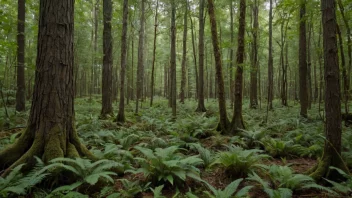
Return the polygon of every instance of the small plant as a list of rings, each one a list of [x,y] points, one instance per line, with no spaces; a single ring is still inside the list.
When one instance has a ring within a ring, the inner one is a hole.
[[[233,198],[247,197],[247,195],[252,186],[247,186],[241,189],[234,195],[232,195],[236,192],[239,185],[243,179],[237,179],[229,184],[224,190],[216,189],[213,186],[206,182],[205,183],[211,191],[211,192],[206,191],[205,194],[210,198],[230,198],[235,197]]]
[[[341,193],[347,194],[352,192],[352,177],[351,175],[346,173],[342,170],[335,167],[331,167],[329,168],[336,171],[346,179],[346,181],[339,183],[328,179],[324,179],[328,182],[333,185],[333,189]]]
[[[37,162],[35,168],[26,175],[22,174],[21,170],[25,164],[22,164],[14,168],[5,178],[1,177],[0,178],[0,197],[7,197],[12,194],[18,195],[22,195],[26,194],[26,192],[34,186],[39,183],[49,174],[45,172],[49,169],[45,167],[44,168],[44,163],[38,158],[36,158]]]
[[[164,186],[165,185],[162,185],[155,188],[156,189],[150,188],[154,195],[154,198],[166,198],[166,197],[162,195],[162,190]]]
[[[269,181],[265,181],[261,178],[254,172],[247,178],[250,180],[255,181],[262,185],[264,190],[270,197],[274,196],[275,197],[281,193],[290,194],[287,192],[291,191],[291,195],[293,191],[297,191],[305,189],[317,189],[321,191],[325,191],[334,194],[334,192],[328,188],[315,183],[314,179],[306,175],[300,174],[294,174],[291,168],[287,166],[283,166],[273,165],[269,166],[263,165],[258,165],[265,170],[263,172],[267,174]]]
[[[272,138],[266,138],[262,140],[262,144],[264,145],[266,152],[267,152],[273,157],[288,157],[296,155],[299,155],[304,152],[305,148],[300,145],[292,143],[294,142],[292,141],[287,141],[279,140]]]
[[[172,186],[174,184],[178,185],[186,180],[186,177],[196,178],[195,179],[199,178],[199,169],[195,167],[204,163],[198,156],[194,156],[186,157],[176,151],[181,150],[176,146],[172,146],[164,149],[160,148],[156,148],[155,151],[147,148],[136,146],[135,148],[143,154],[146,158],[134,158],[140,162],[141,168],[135,171],[133,170],[129,170],[126,172],[139,173],[143,173],[146,178],[155,186],[159,183],[169,182]]]
[[[211,165],[212,166],[219,164],[224,167],[227,173],[232,177],[244,177],[254,169],[256,164],[260,162],[261,160],[265,158],[269,158],[269,156],[264,154],[260,154],[264,151],[258,149],[244,150],[243,148],[236,146],[231,145],[233,146],[228,147],[230,151],[220,152],[218,155],[216,159]]]

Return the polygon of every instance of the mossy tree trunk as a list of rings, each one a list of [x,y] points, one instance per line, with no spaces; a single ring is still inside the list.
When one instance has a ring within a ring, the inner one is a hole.
[[[325,77],[325,111],[326,115],[325,132],[326,138],[323,156],[322,159],[317,166],[313,170],[315,171],[310,176],[317,180],[323,177],[335,180],[339,178],[337,172],[333,171],[330,171],[329,167],[332,166],[336,167],[348,172],[348,169],[341,158],[341,135],[342,131],[341,120],[341,105],[339,67],[338,62],[336,30],[335,0],[322,0],[321,3],[322,12],[323,34],[324,55]]]
[[[183,45],[182,62],[182,69],[181,86],[180,99],[180,103],[184,103],[185,98],[186,80],[186,69],[187,51],[187,32],[188,28],[187,24],[188,20],[188,0],[186,0],[185,3],[186,4],[185,8],[184,19],[184,24],[183,41]]]
[[[253,23],[252,34],[252,40],[253,38],[251,49],[251,57],[251,61],[250,82],[250,108],[254,109],[258,107],[258,84],[257,80],[258,74],[258,39],[259,21],[258,17],[259,13],[258,4],[258,0],[255,0],[252,6],[252,11],[254,19]]]
[[[308,84],[307,73],[307,51],[306,46],[307,48],[306,35],[306,0],[300,0],[300,16],[299,37],[299,96],[300,104],[301,108],[300,113],[301,116],[307,118],[308,116],[308,108],[309,104],[308,103],[308,89],[307,82]]]
[[[240,15],[239,20],[238,41],[237,55],[236,60],[237,68],[235,76],[235,95],[234,112],[232,120],[232,131],[234,132],[245,128],[242,115],[243,92],[243,67],[245,51],[245,26],[246,6],[246,2],[245,0],[241,0],[240,3]]]
[[[172,110],[172,115],[175,120],[176,116],[176,7],[175,0],[171,0],[171,37],[170,62],[170,84],[171,82],[170,91],[170,98]]]
[[[226,133],[229,131],[230,123],[227,116],[226,107],[226,103],[224,83],[222,71],[222,67],[221,56],[218,38],[217,31],[216,16],[215,18],[214,4],[213,0],[208,0],[208,10],[211,27],[212,40],[215,59],[215,64],[217,81],[218,85],[218,99],[220,115],[219,129],[224,133]]]
[[[200,0],[199,11],[199,41],[198,45],[199,49],[198,51],[199,55],[199,72],[198,81],[199,79],[198,86],[198,106],[196,110],[198,112],[206,112],[206,110],[204,102],[204,55],[205,57],[204,48],[204,14],[205,0]]]
[[[142,0],[141,3],[141,7],[140,26],[139,36],[138,53],[138,59],[136,87],[136,104],[135,113],[138,114],[139,106],[138,107],[140,100],[142,100],[143,89],[144,71],[144,47],[145,27],[145,0]]]
[[[16,111],[25,111],[25,58],[25,0],[18,0],[18,11],[17,32],[17,82],[16,101]]]
[[[127,59],[127,48],[128,50],[127,41],[127,33],[128,25],[127,26],[128,19],[128,0],[124,0],[123,9],[123,22],[121,41],[121,61],[120,80],[120,94],[119,109],[116,121],[121,123],[125,122],[125,112],[124,108],[125,94],[125,82]]]
[[[8,168],[5,174],[14,167],[23,163],[28,163],[32,161],[34,156],[39,156],[46,162],[58,157],[81,157],[86,156],[93,159],[94,157],[80,141],[74,127],[74,97],[73,74],[73,46],[74,38],[73,34],[74,22],[74,0],[40,0],[40,11],[36,66],[35,83],[32,104],[27,128],[16,142],[0,152],[0,160],[1,168]]]
[[[112,17],[112,1],[110,0],[103,0],[103,20],[104,24],[103,37],[103,66],[102,77],[103,75],[102,82],[102,103],[101,118],[105,118],[109,115],[113,115],[112,100],[113,99],[112,94],[112,90],[113,86],[112,81],[112,75],[113,71],[112,64],[113,64],[112,51],[113,47],[112,46],[111,21]]]

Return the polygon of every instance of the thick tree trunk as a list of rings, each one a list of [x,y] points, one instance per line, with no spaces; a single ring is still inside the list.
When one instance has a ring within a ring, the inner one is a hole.
[[[74,127],[74,96],[73,73],[73,46],[74,38],[73,34],[74,30],[74,0],[40,0],[40,12],[36,68],[36,73],[32,104],[27,128],[18,140],[0,153],[0,160],[1,168],[5,168],[9,166],[8,170],[22,163],[28,163],[32,161],[34,156],[40,157],[46,162],[58,157],[73,157],[86,156],[93,159],[95,157],[80,142]]]
[[[237,67],[235,78],[235,97],[234,112],[232,120],[232,131],[235,132],[241,129],[244,129],[245,127],[243,120],[242,113],[243,88],[243,67],[245,51],[245,27],[246,5],[246,0],[240,0],[240,16],[239,21],[238,40],[238,44],[236,61]]]
[[[138,63],[137,76],[136,91],[137,89],[136,96],[136,104],[135,113],[138,114],[139,107],[139,103],[142,98],[144,83],[144,46],[145,26],[145,0],[141,0],[141,7],[140,26],[139,36],[138,53]]]
[[[322,159],[316,167],[314,172],[310,175],[317,180],[323,177],[335,180],[339,179],[337,171],[330,171],[329,167],[331,166],[336,167],[348,172],[348,169],[341,158],[341,135],[342,133],[341,118],[340,84],[337,48],[336,27],[335,2],[334,0],[322,0],[321,3],[322,12],[323,32],[324,54],[325,78],[325,85],[326,89],[325,94],[325,111],[326,115],[325,130],[326,140]]]
[[[102,88],[102,108],[100,117],[105,118],[109,115],[113,115],[112,100],[112,76],[113,70],[112,66],[113,62],[112,53],[112,39],[111,30],[112,8],[112,1],[110,0],[103,0],[103,16],[104,14],[103,21],[104,25],[103,36],[103,55]]]
[[[307,53],[306,49],[307,45],[306,40],[306,18],[305,20],[306,14],[306,0],[301,0],[300,5],[300,23],[299,44],[299,91],[300,103],[301,107],[300,114],[303,117],[307,118],[308,116],[308,102],[307,71]]]
[[[124,0],[123,7],[123,19],[122,23],[123,25],[122,29],[121,42],[121,61],[120,80],[120,96],[119,109],[116,121],[121,123],[125,122],[124,102],[125,100],[125,76],[127,61],[127,48],[128,50],[127,41],[127,34],[128,24],[127,26],[128,18],[128,0]]]
[[[16,111],[25,111],[25,68],[24,70],[25,64],[25,0],[18,0],[18,11],[17,32],[17,81],[16,102]]]
[[[252,49],[251,56],[251,62],[250,83],[250,108],[257,108],[258,106],[258,91],[257,89],[258,85],[257,81],[258,71],[257,73],[258,67],[258,37],[257,35],[259,27],[258,14],[259,16],[258,1],[259,0],[255,0],[253,6],[252,11],[254,20],[253,21],[252,35],[253,37],[252,46],[251,51]]]
[[[188,0],[186,0],[186,7],[184,15],[184,22],[183,43],[183,47],[182,64],[182,71],[181,84],[180,101],[182,103],[184,103],[185,97],[186,79],[186,69],[187,51],[187,24],[188,18],[187,20],[188,10]]]
[[[225,133],[229,132],[230,124],[230,123],[227,116],[226,107],[226,103],[224,83],[222,71],[221,53],[220,51],[218,39],[217,30],[216,18],[214,8],[214,4],[213,0],[208,0],[208,11],[210,20],[211,28],[212,40],[214,52],[215,62],[216,74],[218,86],[218,98],[220,117],[219,127],[218,129]]]
[[[206,0],[200,0],[199,13],[199,60],[199,75],[198,80],[199,78],[198,87],[198,106],[196,110],[198,112],[206,112],[206,110],[204,102],[204,54],[204,7],[204,1]]]

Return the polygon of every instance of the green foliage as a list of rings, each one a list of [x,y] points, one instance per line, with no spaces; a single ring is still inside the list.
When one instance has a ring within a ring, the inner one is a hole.
[[[172,185],[176,184],[177,185],[185,181],[187,176],[193,178],[199,178],[199,169],[195,167],[204,163],[198,156],[192,156],[186,157],[177,151],[181,150],[176,146],[172,146],[164,149],[162,148],[156,148],[155,151],[147,148],[136,146],[135,148],[143,154],[145,158],[135,158],[139,163],[142,167],[135,171],[129,170],[126,172],[139,173],[143,173],[147,180],[152,182],[154,186],[160,183],[168,182]]]
[[[264,145],[265,149],[265,151],[269,153],[272,157],[286,157],[299,156],[300,154],[305,152],[305,148],[300,145],[292,143],[294,142],[292,141],[288,141],[280,140],[272,138],[266,138],[262,140],[262,144]]]
[[[164,196],[162,196],[162,190],[164,186],[165,185],[162,185],[155,188],[156,189],[151,188],[152,191],[154,195],[154,198],[167,198]]]
[[[212,166],[216,165],[220,165],[225,168],[225,169],[229,176],[234,177],[243,177],[247,175],[249,173],[254,170],[256,164],[260,163],[262,159],[269,158],[269,156],[264,154],[260,154],[264,151],[258,149],[244,150],[243,148],[236,146],[233,145],[228,147],[230,151],[220,152],[218,153],[216,158],[215,161],[210,165]]]
[[[44,167],[44,165],[42,161],[38,158],[35,159],[37,159],[37,163],[33,170],[31,170],[28,174],[24,175],[22,174],[21,169],[26,165],[24,164],[20,165],[14,168],[5,178],[1,177],[0,178],[0,196],[3,197],[7,197],[12,194],[15,195],[24,195],[34,186],[42,181],[49,173],[47,173],[48,168]]]
[[[235,193],[237,190],[239,185],[243,179],[238,179],[228,184],[230,185],[226,186],[224,190],[216,189],[211,185],[209,183],[205,182],[207,186],[210,190],[212,192],[207,191],[205,192],[206,194],[209,198],[230,198],[235,197],[233,198],[247,197],[247,195],[249,191],[253,186],[247,186],[241,189],[235,194]],[[234,194],[236,195],[233,195]]]
[[[346,180],[340,183],[327,179],[324,179],[328,182],[333,185],[333,189],[338,192],[346,194],[352,192],[352,177],[351,175],[346,173],[342,170],[338,168],[334,167],[330,167],[331,170],[335,170],[336,171],[343,176]]]
[[[77,187],[83,183],[87,183],[90,185],[95,185],[101,177],[112,183],[113,181],[112,176],[117,174],[109,170],[113,168],[118,168],[122,166],[121,164],[114,161],[103,159],[92,163],[90,160],[86,159],[78,158],[74,159],[66,158],[58,158],[51,160],[50,166],[55,167],[62,168],[73,173],[74,175],[78,177]]]
[[[271,197],[277,197],[278,192],[281,196],[285,196],[280,193],[285,193],[288,197],[290,191],[292,192],[305,189],[316,189],[320,191],[325,191],[335,195],[333,191],[326,187],[319,185],[315,183],[314,179],[306,175],[300,174],[294,174],[291,168],[287,166],[283,166],[273,165],[269,166],[263,165],[258,166],[264,169],[263,173],[268,176],[264,178],[269,178],[269,180],[265,181],[261,178],[260,178],[254,171],[252,175],[251,173],[247,179],[258,182],[262,186],[264,191]]]

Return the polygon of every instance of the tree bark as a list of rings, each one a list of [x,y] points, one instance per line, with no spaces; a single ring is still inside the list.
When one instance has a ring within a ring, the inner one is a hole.
[[[145,26],[145,0],[141,0],[141,7],[140,26],[139,36],[138,53],[138,63],[137,76],[136,91],[137,89],[136,96],[136,103],[135,114],[138,114],[139,106],[139,102],[142,98],[143,87],[144,73],[144,46]]]
[[[270,0],[269,17],[269,49],[268,68],[268,94],[267,99],[268,97],[267,106],[268,110],[274,109],[272,103],[274,94],[273,89],[274,84],[273,79],[273,57],[272,50],[273,52],[272,45],[272,25],[273,17],[272,10],[273,5],[272,0]]]
[[[229,133],[230,123],[227,116],[226,107],[226,103],[224,83],[222,71],[221,53],[220,50],[217,32],[216,16],[215,15],[214,8],[214,4],[213,0],[208,0],[208,10],[211,27],[212,40],[214,53],[216,74],[218,86],[218,98],[220,117],[219,125],[218,130],[220,130],[224,133]]]
[[[325,130],[326,142],[325,140],[324,152],[322,157],[311,176],[317,180],[323,177],[331,179],[336,181],[340,178],[338,173],[329,169],[330,166],[339,168],[349,173],[348,169],[341,158],[341,136],[342,132],[341,119],[340,84],[339,72],[337,43],[336,32],[336,27],[335,0],[322,0],[321,3],[322,12],[323,32],[324,55],[325,77],[325,111],[326,115]]]
[[[151,93],[150,106],[151,108],[153,104],[154,90],[154,83],[155,77],[154,79],[155,68],[156,50],[156,42],[157,36],[158,18],[158,14],[159,0],[157,0],[156,5],[155,11],[154,26],[154,34],[153,51],[152,69],[151,78]]]
[[[16,102],[16,111],[20,112],[25,111],[25,68],[24,70],[25,64],[25,0],[18,0],[18,11],[17,32],[17,81]]]
[[[102,108],[100,117],[103,118],[107,118],[108,115],[113,115],[112,100],[112,78],[113,68],[112,63],[113,65],[112,50],[113,46],[112,45],[111,24],[112,14],[112,1],[110,0],[103,0],[103,21],[104,25],[103,36],[103,55],[102,88]]]
[[[81,157],[86,156],[94,160],[95,158],[80,141],[74,127],[74,94],[73,75],[74,55],[73,50],[74,34],[74,0],[40,0],[40,12],[37,51],[35,83],[32,104],[27,128],[16,142],[4,150],[0,152],[0,163],[3,168],[8,168],[5,174],[14,167],[20,164],[34,162],[34,156],[40,157],[46,162],[58,157]]]
[[[254,2],[252,10],[254,20],[253,21],[252,35],[253,37],[252,46],[251,50],[252,50],[251,64],[250,79],[250,108],[254,109],[258,107],[258,91],[257,89],[258,85],[257,80],[258,72],[258,37],[257,35],[259,27],[258,14],[259,16],[258,1],[259,0],[254,0]]]
[[[120,80],[120,96],[119,109],[116,121],[122,123],[126,122],[125,121],[124,103],[125,99],[125,75],[127,63],[127,48],[128,50],[127,41],[128,43],[127,39],[128,23],[127,25],[128,19],[128,0],[124,0],[123,7],[123,17],[122,26],[121,45],[121,61]]]
[[[199,13],[199,47],[199,53],[199,75],[198,80],[199,78],[198,87],[198,106],[196,110],[196,112],[206,112],[206,110],[204,102],[204,54],[204,7],[204,1],[206,0],[200,0]]]
[[[234,112],[232,120],[232,131],[233,133],[241,129],[244,129],[245,127],[243,120],[242,113],[243,88],[243,67],[245,51],[245,27],[246,5],[246,0],[240,0],[240,14],[239,21],[238,40],[238,44],[236,61],[237,67],[235,78],[235,95]]]
[[[303,117],[307,118],[308,116],[308,102],[307,71],[307,54],[306,49],[307,45],[306,40],[306,18],[305,20],[306,14],[306,0],[300,0],[300,19],[299,46],[299,96],[301,109],[300,110],[300,115]]]
[[[172,115],[175,120],[176,116],[176,70],[176,7],[175,0],[171,0],[171,47],[170,51],[171,57],[170,61],[171,77],[171,99]]]
[[[185,97],[186,79],[186,69],[187,51],[187,29],[188,5],[188,0],[186,0],[186,7],[184,15],[184,22],[183,43],[183,47],[182,64],[182,71],[181,84],[180,101],[182,103],[184,103]]]

